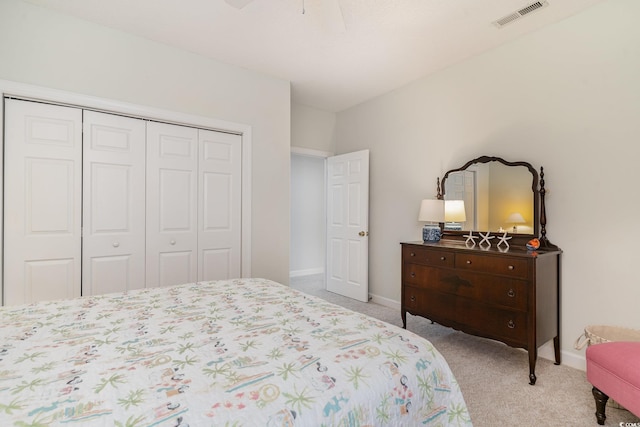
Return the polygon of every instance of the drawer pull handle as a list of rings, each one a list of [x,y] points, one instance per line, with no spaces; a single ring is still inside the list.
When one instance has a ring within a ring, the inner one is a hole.
[[[514,324],[513,320],[509,320],[508,324],[507,325],[510,329],[514,329],[515,327],[515,322]]]
[[[473,263],[472,262],[471,260],[467,260],[466,263],[467,264],[469,265]]]
[[[509,265],[508,268],[508,270],[513,270],[516,268],[512,265]]]
[[[509,291],[507,293],[508,296],[512,298],[515,297],[515,291],[513,289],[509,289]]]
[[[415,253],[411,252],[410,255],[411,257],[415,257]]]
[[[410,298],[411,301],[414,302],[415,302],[415,296],[412,295]]]
[[[415,272],[411,272],[410,275],[412,278],[416,276]]]
[[[441,256],[440,260],[443,261],[447,260],[446,259],[446,257],[445,256]]]

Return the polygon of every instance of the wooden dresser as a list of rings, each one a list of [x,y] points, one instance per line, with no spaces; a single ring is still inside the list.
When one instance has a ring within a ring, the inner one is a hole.
[[[554,339],[555,363],[560,364],[559,333],[559,286],[560,250],[540,250],[532,252],[514,247],[503,253],[493,245],[489,250],[483,250],[477,245],[470,249],[464,242],[442,240],[436,243],[411,242],[402,244],[402,284],[401,307],[403,325],[406,329],[406,313],[422,316],[440,324],[471,334],[500,341],[510,346],[527,350],[529,357],[529,378],[532,385],[536,383],[535,368],[538,347],[550,340]]]

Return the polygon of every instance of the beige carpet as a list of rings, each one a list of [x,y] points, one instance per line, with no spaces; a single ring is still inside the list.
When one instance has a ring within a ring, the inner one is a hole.
[[[519,427],[536,426],[597,426],[595,415],[595,406],[590,386],[583,371],[561,365],[556,367],[551,360],[539,358],[536,367],[537,382],[534,387],[528,384],[528,356],[524,350],[511,348],[501,343],[472,336],[435,324],[421,317],[407,315],[407,329],[430,340],[446,359],[459,382],[475,427],[515,426]],[[362,303],[324,290],[321,276],[312,276],[292,279],[292,287],[334,303],[396,325],[402,325],[399,311],[372,303]],[[640,423],[640,419],[627,411],[608,407],[606,426],[618,426],[622,423]]]

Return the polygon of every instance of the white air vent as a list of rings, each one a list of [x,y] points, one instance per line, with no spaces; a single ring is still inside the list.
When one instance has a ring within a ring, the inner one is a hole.
[[[501,28],[506,25],[517,20],[530,13],[548,6],[548,2],[545,0],[541,0],[543,1],[538,1],[512,13],[493,22],[493,24],[499,28]]]
[[[225,0],[227,4],[237,9],[242,9],[254,0]]]

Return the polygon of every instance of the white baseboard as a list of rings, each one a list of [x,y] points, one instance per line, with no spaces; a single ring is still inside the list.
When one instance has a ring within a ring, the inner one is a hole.
[[[290,271],[290,277],[296,277],[320,274],[324,273],[324,268],[320,267],[318,268],[306,269],[300,270],[296,270]]]
[[[373,294],[369,294],[369,299],[370,301],[381,305],[392,309],[400,311],[401,307],[401,306],[400,302]]]
[[[585,357],[574,354],[576,353],[561,350],[561,364],[567,366],[574,368],[579,370],[586,371],[586,361]],[[555,354],[553,345],[553,341],[549,341],[542,346],[538,349],[538,356],[555,362]]]

